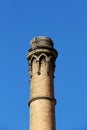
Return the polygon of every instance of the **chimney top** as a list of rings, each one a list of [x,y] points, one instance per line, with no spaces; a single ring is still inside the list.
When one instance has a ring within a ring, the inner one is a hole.
[[[44,36],[40,36],[33,38],[30,43],[32,49],[35,49],[39,47],[44,47],[53,48],[53,44],[54,44],[52,40],[51,39],[51,38]]]

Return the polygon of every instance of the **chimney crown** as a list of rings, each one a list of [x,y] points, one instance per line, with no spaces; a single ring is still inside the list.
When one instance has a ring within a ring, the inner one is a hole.
[[[54,44],[52,40],[51,39],[51,38],[44,36],[39,36],[34,38],[33,38],[30,43],[31,47],[31,49],[37,49],[35,48],[42,47],[53,48],[53,44]]]

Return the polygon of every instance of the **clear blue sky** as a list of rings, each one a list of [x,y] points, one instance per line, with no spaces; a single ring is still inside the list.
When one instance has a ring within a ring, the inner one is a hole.
[[[55,47],[59,52],[59,57],[56,62],[55,83],[55,96],[57,100],[56,111],[56,120],[57,130],[87,130],[87,0],[0,0],[0,130],[28,130],[29,124],[29,109],[27,104],[29,97],[29,85],[28,66],[26,58],[27,51],[30,47],[29,42],[33,37],[41,35],[45,35],[51,37],[55,43]]]

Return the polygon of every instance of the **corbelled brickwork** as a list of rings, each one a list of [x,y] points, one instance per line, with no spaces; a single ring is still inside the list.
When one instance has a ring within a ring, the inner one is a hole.
[[[55,62],[57,55],[58,55],[56,50],[53,47],[53,42],[50,38],[41,36],[33,39],[32,40],[30,44],[31,44],[31,48],[28,53],[27,57],[29,64],[30,83],[30,99],[29,103],[30,109],[30,130],[56,130],[55,123],[55,108],[56,100],[54,97],[54,78]]]

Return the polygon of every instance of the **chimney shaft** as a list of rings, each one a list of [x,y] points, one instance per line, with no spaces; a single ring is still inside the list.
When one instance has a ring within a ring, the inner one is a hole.
[[[38,36],[40,37],[33,38],[30,43],[31,45],[31,47],[28,53],[27,57],[29,65],[30,83],[30,99],[28,103],[30,107],[30,130],[56,130],[55,121],[55,108],[56,100],[54,97],[54,79],[55,61],[58,54],[56,50],[53,47],[53,42],[50,38],[42,36]]]

